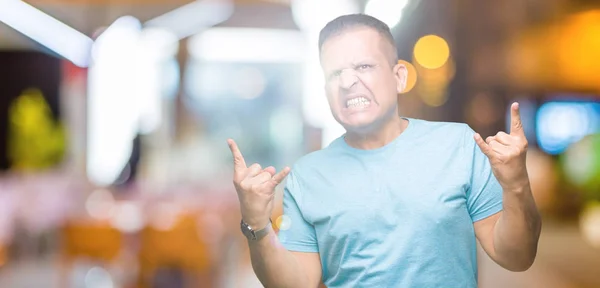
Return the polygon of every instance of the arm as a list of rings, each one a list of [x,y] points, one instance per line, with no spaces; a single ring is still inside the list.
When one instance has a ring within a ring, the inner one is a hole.
[[[475,233],[486,253],[498,264],[508,270],[515,271],[525,271],[532,265],[536,257],[538,241],[541,230],[541,218],[537,210],[529,185],[527,185],[520,191],[507,191],[503,193],[503,211],[492,216],[474,223]]]
[[[276,287],[295,288],[318,287],[321,279],[321,265],[318,253],[313,253],[291,252],[287,250],[281,245],[275,232],[271,231],[269,234],[259,241],[249,243],[252,264],[254,271],[261,282],[266,287]]]
[[[536,257],[538,241],[541,231],[541,218],[537,209],[530,187],[526,166],[526,153],[528,144],[523,130],[517,103],[511,105],[511,128],[510,134],[500,132],[492,137],[488,137],[485,142],[478,133],[473,137],[481,150],[488,158],[494,175],[502,188],[503,211],[492,216],[474,223],[476,234],[483,248],[493,260],[506,269],[513,271],[525,271],[532,265]]]
[[[267,235],[257,241],[248,239],[253,269],[258,278],[265,287],[272,288],[296,288],[318,287],[321,276],[321,265],[318,253],[291,253],[282,245],[272,228]],[[281,183],[291,170],[287,167],[277,174],[273,167],[262,168],[259,164],[254,164],[248,167],[236,143],[230,139],[228,143],[233,156],[234,164],[234,176],[233,183],[236,189],[240,203],[241,212],[243,221],[252,227],[264,227],[271,228],[269,218],[273,211],[275,187]],[[298,222],[295,227],[302,226]],[[286,192],[287,197],[292,197]]]

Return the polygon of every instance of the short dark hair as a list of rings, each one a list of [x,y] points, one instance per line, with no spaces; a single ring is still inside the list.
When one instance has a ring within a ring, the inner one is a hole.
[[[389,42],[393,49],[393,59],[389,59],[394,63],[398,62],[397,48],[392,34],[388,25],[376,18],[365,14],[350,14],[338,17],[326,24],[324,28],[320,31],[319,38],[319,50],[320,52],[326,41],[345,32],[350,29],[362,27],[373,29]]]

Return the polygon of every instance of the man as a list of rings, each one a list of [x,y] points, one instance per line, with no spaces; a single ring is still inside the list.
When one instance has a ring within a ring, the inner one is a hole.
[[[397,94],[405,88],[407,69],[398,63],[396,47],[388,27],[377,19],[364,15],[345,15],[334,20],[321,30],[319,44],[321,64],[326,80],[326,92],[331,110],[335,118],[345,128],[346,133],[322,150],[311,153],[300,159],[291,170],[287,167],[277,174],[273,167],[262,168],[257,163],[248,167],[233,139],[228,141],[234,157],[234,183],[240,200],[242,216],[242,229],[248,237],[254,271],[265,287],[317,287],[321,280],[329,287],[477,287],[476,238],[494,262],[511,271],[524,271],[534,263],[541,226],[541,222],[530,188],[525,162],[527,145],[516,103],[512,105],[510,134],[501,132],[485,141],[465,124],[435,122],[399,117]],[[288,175],[284,195],[284,214],[290,218],[289,229],[280,231],[279,237],[271,230],[270,217],[273,206],[273,190]]]

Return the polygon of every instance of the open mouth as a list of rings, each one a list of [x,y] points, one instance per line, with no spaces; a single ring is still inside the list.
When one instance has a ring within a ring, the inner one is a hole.
[[[364,97],[360,96],[358,97],[347,100],[346,104],[346,108],[365,108],[370,106],[371,102],[370,100]]]

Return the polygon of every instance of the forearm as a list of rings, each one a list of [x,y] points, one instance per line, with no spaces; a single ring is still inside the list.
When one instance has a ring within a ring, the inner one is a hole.
[[[494,241],[495,259],[500,265],[509,270],[516,271],[523,271],[528,269],[534,262],[536,255],[538,242],[541,230],[541,218],[537,209],[531,190],[530,185],[526,184],[518,191],[503,191],[503,211],[502,215],[496,223],[494,234]]]
[[[263,285],[268,288],[276,288],[280,287],[291,288],[304,288],[309,286],[308,280],[306,274],[300,266],[293,254],[283,247],[274,231],[270,231],[269,234],[259,241],[249,243],[252,265],[255,273]]]

